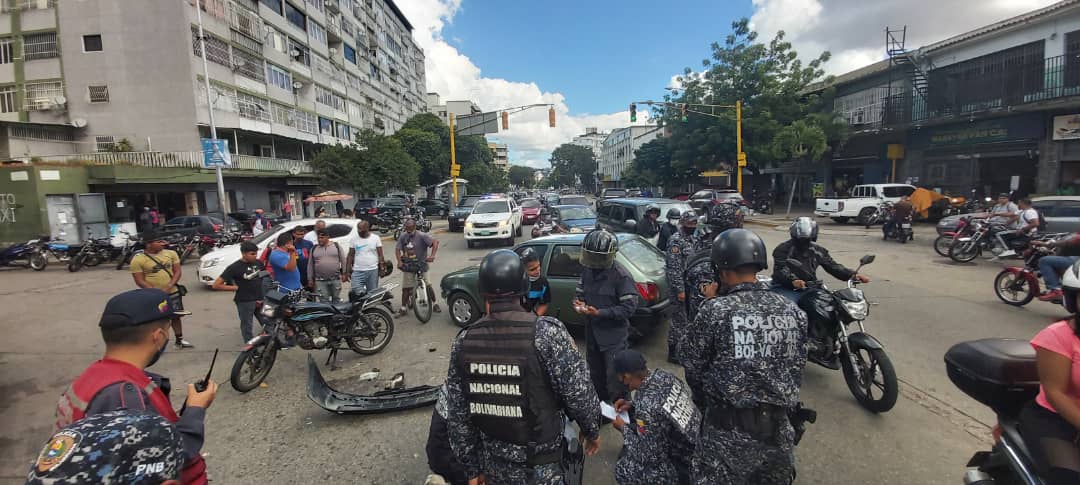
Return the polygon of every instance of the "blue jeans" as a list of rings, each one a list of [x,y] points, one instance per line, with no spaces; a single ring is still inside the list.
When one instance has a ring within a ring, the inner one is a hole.
[[[1039,260],[1038,266],[1041,274],[1046,284],[1048,291],[1059,289],[1062,287],[1061,281],[1058,273],[1066,270],[1079,260],[1080,262],[1080,257],[1074,256],[1045,256]]]
[[[351,293],[355,290],[369,292],[379,288],[379,272],[377,268],[373,270],[361,271],[353,271],[351,278]]]

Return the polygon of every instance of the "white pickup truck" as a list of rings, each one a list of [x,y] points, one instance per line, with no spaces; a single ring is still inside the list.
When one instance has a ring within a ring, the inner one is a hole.
[[[871,212],[883,201],[898,202],[902,196],[911,194],[917,189],[913,186],[904,184],[869,184],[865,185],[858,185],[850,189],[850,196],[846,198],[817,198],[814,214],[819,217],[828,217],[838,223],[843,224],[854,218],[860,218]]]

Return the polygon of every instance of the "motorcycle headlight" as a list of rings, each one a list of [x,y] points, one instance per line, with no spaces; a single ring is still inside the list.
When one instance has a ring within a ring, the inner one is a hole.
[[[869,309],[869,305],[866,299],[854,302],[846,301],[842,301],[842,305],[846,313],[851,316],[855,320],[864,320],[868,315]]]
[[[276,309],[276,305],[265,303],[264,304],[261,310],[262,315],[266,317],[274,317]]]
[[[203,260],[202,267],[204,269],[209,268],[215,266],[221,262],[223,258],[215,258],[204,261]]]

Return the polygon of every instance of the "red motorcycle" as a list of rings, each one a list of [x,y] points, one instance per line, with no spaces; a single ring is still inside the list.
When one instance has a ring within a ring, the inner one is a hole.
[[[935,252],[944,257],[949,257],[949,252],[952,245],[955,240],[964,237],[970,237],[973,233],[973,227],[971,223],[972,217],[961,217],[958,221],[955,231],[945,232],[936,238],[933,245]]]
[[[1024,266],[1008,266],[998,273],[994,280],[994,290],[999,299],[1010,305],[1017,306],[1024,306],[1041,294],[1041,275],[1038,265],[1040,258],[1054,254],[1054,250],[1044,246],[1030,246],[1023,252],[1024,260]],[[1058,238],[1060,234],[1042,236],[1040,240],[1050,240]],[[1050,301],[1052,303],[1061,304],[1061,298]]]
[[[182,250],[180,254],[181,264],[185,263],[189,256],[193,254],[200,257],[215,249],[219,244],[220,238],[218,237],[202,234],[194,234],[181,245]]]

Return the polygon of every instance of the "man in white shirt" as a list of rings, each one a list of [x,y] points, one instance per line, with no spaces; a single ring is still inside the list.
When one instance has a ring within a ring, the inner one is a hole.
[[[1011,217],[1016,220],[1016,230],[1001,232],[997,236],[1005,249],[998,257],[1011,257],[1017,254],[1010,246],[1020,239],[1026,240],[1037,234],[1040,224],[1040,216],[1036,210],[1032,207],[1032,201],[1028,198],[1024,198],[1019,201],[1019,212]]]
[[[347,261],[347,267],[352,267],[351,284],[352,289],[369,291],[379,287],[379,270],[384,264],[384,259],[381,238],[376,234],[371,233],[368,221],[361,220],[357,225],[357,234],[348,241],[349,251]]]
[[[990,213],[996,217],[999,217],[1003,219],[1010,219],[1014,217],[1019,213],[1019,209],[1017,205],[1009,200],[1009,195],[1006,193],[1002,193],[998,195],[997,203],[990,209]]]
[[[304,239],[310,241],[314,245],[318,245],[317,232],[326,229],[326,223],[322,220],[317,220],[313,229],[305,234]]]

